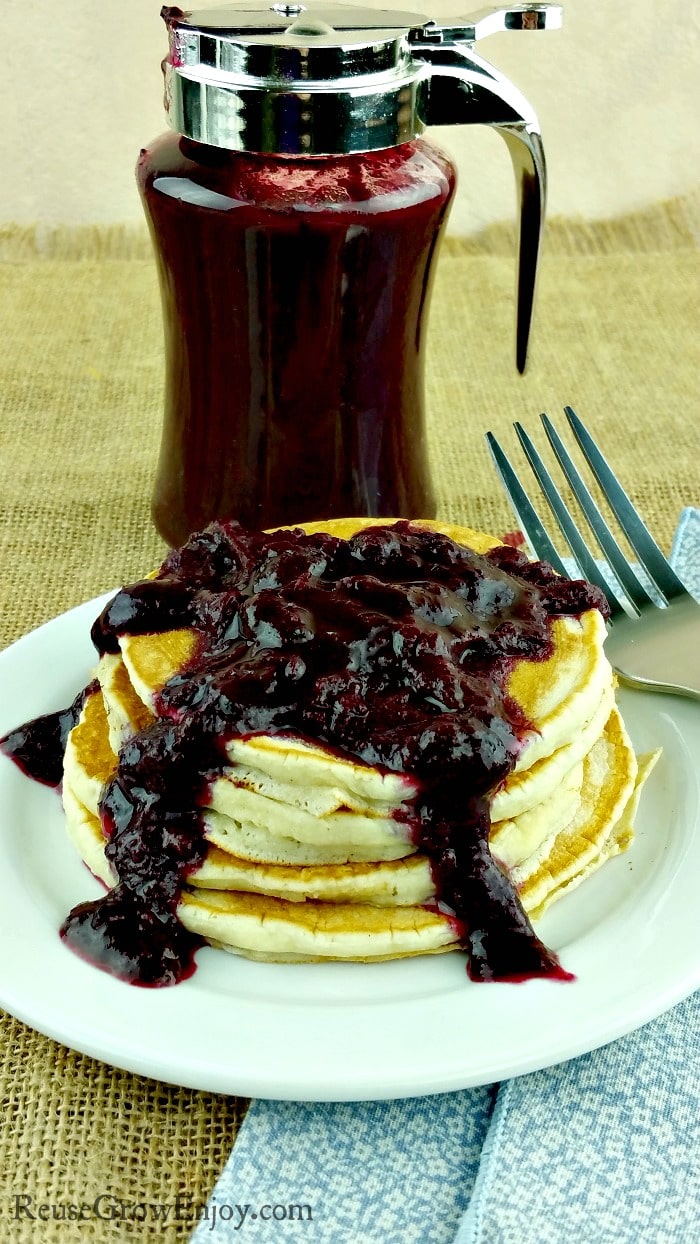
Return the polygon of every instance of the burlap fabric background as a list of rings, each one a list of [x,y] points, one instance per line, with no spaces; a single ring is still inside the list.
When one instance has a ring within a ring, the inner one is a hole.
[[[552,221],[547,236],[530,370],[520,379],[513,368],[513,257],[510,230],[496,229],[473,241],[450,240],[443,250],[432,310],[428,383],[431,456],[442,516],[498,533],[515,526],[498,486],[482,437],[490,427],[515,451],[511,422],[519,418],[535,430],[540,409],[555,414],[568,402],[590,423],[661,542],[668,547],[680,507],[700,500],[698,205],[684,201],[602,226]],[[149,493],[159,437],[162,367],[158,297],[154,269],[143,236],[90,230],[41,237],[12,229],[0,237],[0,320],[4,337],[0,366],[0,644],[6,644],[58,612],[145,571],[160,559],[162,547],[149,522]],[[168,1087],[99,1064],[38,1035],[8,1016],[0,1027],[0,1180],[0,1241],[109,1240],[132,1235],[187,1239],[195,1222],[189,1213],[174,1221],[176,1195],[205,1201],[231,1147],[245,1102]],[[166,1226],[148,1226],[129,1218],[45,1222],[14,1218],[15,1193],[46,1204],[92,1203],[101,1193],[127,1202],[170,1205]]]

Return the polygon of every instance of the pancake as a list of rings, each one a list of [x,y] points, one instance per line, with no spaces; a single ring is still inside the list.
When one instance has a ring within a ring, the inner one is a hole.
[[[298,825],[283,802],[265,798],[267,818],[251,817],[239,820],[208,808],[203,812],[206,837],[224,855],[252,863],[304,866],[403,859],[416,849],[398,822],[385,822],[394,826],[390,847],[384,850],[379,838],[362,850],[357,848],[342,831],[343,812],[317,817],[318,829],[302,839],[289,831]],[[491,850],[503,867],[510,870],[535,857],[545,841],[551,841],[569,822],[583,799],[591,799],[591,794],[582,790],[584,763],[575,759],[583,745],[588,753],[596,741],[620,719],[608,710],[608,721],[591,733],[589,741],[569,745],[547,763],[556,770],[557,781],[549,793],[533,807],[508,820],[495,821],[492,808],[500,802],[498,793],[492,800]],[[65,757],[65,779],[79,800],[96,816],[103,787],[116,770],[117,758],[111,750],[102,691],[96,691],[86,699],[79,722],[68,739]],[[635,758],[627,737],[622,738],[618,727],[617,748],[631,772],[625,780],[630,785]],[[621,773],[616,776],[616,787],[621,790]],[[346,821],[359,819],[346,812]]]
[[[221,947],[246,956],[280,961],[339,959],[375,960],[436,952],[455,947],[459,939],[452,920],[427,904],[435,901],[435,888],[428,859],[419,854],[392,863],[299,868],[251,864],[213,848],[198,874],[193,874],[177,909],[184,927]],[[614,710],[607,727],[582,766],[583,782],[576,792],[574,812],[546,852],[538,851],[525,863],[510,870],[526,912],[538,916],[553,901],[572,888],[627,844],[640,788],[656,757],[649,757],[638,770],[618,713]],[[80,802],[69,783],[64,781],[63,796],[69,835],[89,870],[110,887],[117,879],[104,855],[105,842],[99,819]]]
[[[556,619],[552,628],[553,653],[546,661],[518,663],[510,676],[507,693],[519,705],[525,718],[537,724],[537,731],[529,733],[514,772],[523,773],[567,742],[594,716],[605,696],[609,697],[612,687],[612,671],[604,654],[605,624],[600,614],[592,610],[580,619]],[[233,740],[226,746],[230,761],[272,778],[292,781],[292,772],[303,765],[306,773],[300,781],[316,786],[340,785],[347,805],[347,797],[381,802],[402,796],[414,797],[417,787],[407,775],[381,773],[298,740],[290,741],[264,735],[246,740]],[[127,635],[120,638],[119,644],[130,684],[144,707],[153,713],[157,694],[171,678],[185,668],[196,647],[196,636],[190,631],[175,631],[162,635]]]
[[[248,957],[279,961],[339,959],[370,961],[440,952],[456,947],[459,938],[454,923],[438,912],[420,905],[382,906],[354,901],[322,902],[306,897],[296,903],[264,893],[186,888],[182,895],[176,912],[184,928],[219,946]],[[83,806],[65,782],[62,795],[69,836],[89,870],[110,889],[118,880],[104,854],[104,839],[99,819]]]
[[[184,927],[215,945],[256,959],[287,962],[338,959],[373,961],[455,949],[460,943],[459,921],[439,903],[431,860],[416,847],[417,807],[422,783],[412,774],[376,767],[310,739],[263,732],[225,742],[226,766],[197,796],[207,848],[205,858],[188,875],[176,912]],[[545,660],[515,659],[507,681],[507,694],[527,722],[514,768],[488,796],[491,854],[519,894],[525,912],[538,914],[629,843],[640,786],[652,763],[639,766],[614,703],[614,677],[603,650],[605,623],[596,609],[574,617],[557,617],[551,626],[551,649]],[[87,866],[109,886],[116,880],[104,855],[105,842],[98,814],[101,797],[117,769],[119,750],[157,720],[162,687],[186,670],[199,642],[195,630],[176,629],[154,634],[119,635],[117,652],[103,654],[98,667],[99,690],[88,695],[65,751],[63,796],[70,836]],[[479,533],[442,524],[416,524],[436,529],[480,553],[500,543]],[[365,520],[342,520],[305,527],[346,538],[370,524]]]
[[[508,690],[529,720],[537,723],[537,731],[529,734],[515,768],[493,799],[492,820],[507,820],[535,807],[553,793],[568,770],[580,761],[603,731],[614,701],[614,680],[603,651],[605,628],[601,616],[593,611],[581,619],[557,619],[554,628],[555,655],[543,662],[522,662],[512,673]],[[342,810],[346,828],[348,811],[376,816],[375,834],[381,833],[380,819],[411,803],[418,792],[418,784],[406,774],[381,773],[305,741],[264,735],[247,740],[233,739],[226,747],[232,769],[211,788],[211,808],[243,821],[257,807],[256,818],[266,824],[265,813],[280,810],[251,798],[255,793],[282,803],[291,822],[285,832],[301,841],[314,841],[317,817]],[[124,636],[120,641],[124,665],[110,656],[107,677],[103,676],[104,657],[97,669],[110,722],[119,720],[122,740],[142,727],[143,713],[150,713],[159,689],[186,663],[183,654],[191,651],[195,641],[189,632],[180,631],[158,636]],[[290,815],[292,807],[312,813],[312,819]],[[164,657],[165,640],[173,641]]]
[[[276,947],[285,958],[305,957],[300,947],[308,944],[309,921],[300,922],[281,905],[312,902],[317,938],[314,958],[344,958],[340,945],[351,955],[361,931],[366,943],[359,958],[369,959],[435,951],[435,919],[397,925],[388,912],[382,917],[359,912],[361,907],[419,907],[436,899],[429,860],[418,852],[390,862],[301,865],[289,858],[282,864],[261,863],[212,846],[203,865],[189,877],[190,888],[219,891],[211,896],[184,894],[179,916],[189,930],[210,936],[223,947],[243,953],[255,952],[270,958],[275,952],[269,937],[251,942],[252,932],[264,919],[265,905],[240,904],[230,894],[224,902],[221,893],[254,894],[276,900],[271,906]],[[548,804],[513,821],[492,825],[491,850],[518,888],[525,911],[538,914],[625,845],[639,790],[636,761],[617,710],[612,711],[605,729],[582,763],[575,765]],[[109,886],[117,880],[104,857],[104,839],[94,799],[114,771],[117,759],[111,751],[101,691],[88,696],[78,725],[71,733],[63,795],[69,833],[86,866]],[[325,907],[342,904],[355,936],[338,941],[344,924],[326,922]],[[451,921],[441,918],[446,927],[444,947],[456,941]],[[216,813],[205,813],[206,835],[214,842],[208,817],[221,818]],[[80,800],[76,787],[92,801],[91,809]],[[654,756],[639,773],[645,778]],[[542,825],[551,830],[542,842]]]
[[[646,755],[633,764],[633,753],[620,745],[625,730],[618,712],[612,716],[609,730],[587,757],[585,765],[589,788],[597,791],[597,797],[583,802],[566,830],[556,837],[535,868],[528,862],[526,868],[515,868],[513,876],[525,909],[534,916],[539,916],[555,901],[575,888],[608,860],[628,848],[633,838],[633,824],[642,788],[661,754],[657,751]]]
[[[537,725],[516,765],[517,772],[528,768],[569,740],[580,725],[590,720],[612,680],[612,670],[604,654],[605,624],[599,612],[591,609],[579,618],[556,618],[552,628],[552,654],[546,661],[518,661],[509,678],[508,693],[520,707],[525,717]],[[121,635],[119,644],[130,684],[147,710],[153,711],[156,697],[166,682],[185,667],[197,648],[197,636],[193,630],[175,630],[155,635]],[[290,751],[275,738],[264,736],[249,740],[234,740],[229,746],[231,760],[279,776],[290,762]],[[457,525],[419,520],[411,525],[436,531],[476,552],[484,553],[500,544],[494,537]],[[302,525],[306,534],[327,533],[346,540],[366,528],[390,523],[395,520],[339,519]],[[339,774],[351,775],[361,782],[368,797],[382,799],[377,778],[371,769],[337,758],[334,767]],[[300,749],[305,752],[304,759],[310,762],[320,749],[296,742],[290,763],[295,764]],[[380,774],[379,781],[393,785],[406,781],[406,775]],[[326,769],[325,756],[318,770],[309,776],[314,783],[322,781]]]
[[[215,781],[209,795],[211,808],[231,819],[275,829],[302,842],[325,842],[329,832],[318,820],[330,823],[333,813],[341,813],[334,821],[335,833],[357,824],[356,844],[362,846],[362,828],[377,847],[383,839],[389,849],[396,836],[396,822],[390,823],[392,813],[409,810],[419,786],[406,777],[394,786],[394,801],[373,799],[358,793],[362,782],[375,792],[372,779],[381,778],[385,792],[391,775],[382,775],[303,742],[264,737],[231,743],[226,748],[229,756],[242,758],[243,763],[234,763],[225,777]],[[575,720],[574,738],[544,758],[536,738],[524,753],[538,757],[528,768],[522,760],[493,797],[491,808],[493,822],[507,821],[535,808],[557,791],[569,771],[576,766],[601,734],[614,704],[614,687],[611,675],[589,720]],[[110,745],[113,751],[112,721],[117,717],[123,725],[121,738],[128,738],[142,728],[144,708],[118,658],[110,658],[108,678],[103,678],[104,657],[97,669],[110,727]],[[85,799],[90,807],[96,800]],[[356,821],[348,813],[358,813]]]

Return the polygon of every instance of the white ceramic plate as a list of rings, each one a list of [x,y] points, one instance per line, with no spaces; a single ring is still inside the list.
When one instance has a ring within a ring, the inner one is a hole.
[[[607,865],[542,919],[537,930],[576,976],[575,983],[532,981],[519,985],[470,983],[460,954],[381,964],[261,965],[207,948],[199,952],[194,977],[171,989],[147,990],[127,985],[80,961],[59,939],[58,928],[72,905],[102,893],[67,841],[58,795],[24,777],[4,755],[0,760],[0,1004],[31,1026],[79,1051],[131,1071],[189,1087],[250,1096],[312,1100],[378,1099],[447,1091],[522,1074],[584,1053],[642,1025],[700,986],[700,918],[696,892],[700,870],[700,705],[677,698],[623,691],[621,708],[638,752],[663,746],[663,755],[643,793],[633,849]],[[104,600],[87,603],[33,632],[0,655],[0,734],[32,717],[66,706],[89,678],[94,657],[88,631]]]

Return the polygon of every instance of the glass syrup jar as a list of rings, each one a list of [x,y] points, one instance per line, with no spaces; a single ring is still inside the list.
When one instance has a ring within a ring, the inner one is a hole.
[[[517,365],[525,366],[545,194],[545,167],[537,117],[515,87],[472,51],[475,40],[498,29],[542,29],[560,23],[560,6],[539,4],[491,10],[446,29],[424,16],[326,3],[255,5],[228,5],[196,13],[164,8],[170,43],[165,69],[166,107],[172,130],[142,151],[136,171],[159,270],[165,335],[166,393],[161,449],[153,501],[153,517],[160,534],[173,546],[215,518],[233,518],[256,528],[342,516],[433,517],[435,510],[425,446],[424,381],[426,323],[437,249],[455,189],[454,165],[422,132],[431,124],[490,124],[504,136],[511,152],[519,193],[520,231],[517,312]]]

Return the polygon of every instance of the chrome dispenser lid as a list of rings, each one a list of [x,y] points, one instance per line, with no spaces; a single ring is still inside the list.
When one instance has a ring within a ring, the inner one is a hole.
[[[561,24],[560,5],[534,4],[487,10],[443,28],[428,16],[407,12],[385,11],[313,0],[302,3],[233,4],[191,12],[168,6],[161,11],[169,32],[170,52],[165,64],[167,112],[173,128],[196,141],[235,150],[288,154],[340,154],[385,149],[416,138],[428,124],[430,70],[424,55],[432,47],[470,44],[498,30],[547,28]]]
[[[165,63],[166,105],[172,128],[194,141],[231,150],[284,155],[338,155],[387,149],[417,138],[428,125],[483,124],[494,127],[506,141],[515,172],[519,207],[519,251],[517,277],[516,361],[520,372],[525,368],[546,193],[546,171],[538,120],[534,110],[513,84],[472,50],[475,41],[499,31],[559,28],[563,9],[556,3],[517,4],[484,10],[441,26],[428,16],[306,0],[302,3],[233,4],[192,12],[166,6],[162,11],[169,33],[170,53]]]

